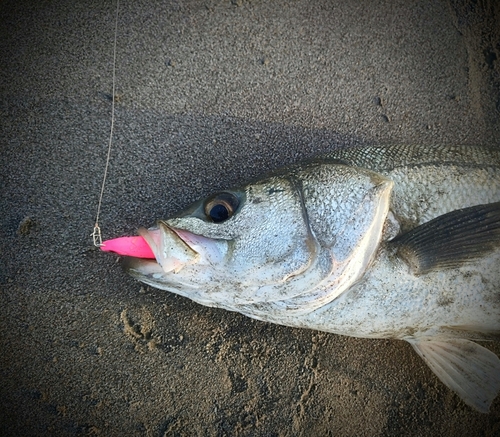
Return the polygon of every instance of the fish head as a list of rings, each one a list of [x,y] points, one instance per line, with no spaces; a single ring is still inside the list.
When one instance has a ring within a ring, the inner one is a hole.
[[[314,164],[278,173],[242,187],[217,193],[195,203],[175,217],[159,221],[156,227],[138,231],[154,252],[155,260],[129,258],[125,266],[131,275],[150,285],[185,296],[201,304],[234,310],[261,319],[267,319],[269,312],[309,311],[334,298],[328,287],[335,281],[344,286],[345,281],[352,282],[356,276],[351,270],[358,272],[365,267],[379,240],[383,222],[387,213],[389,193],[393,182],[373,176],[372,172],[335,164],[327,176],[328,193],[321,193],[322,176]],[[336,211],[331,211],[330,217],[337,217],[344,223],[337,223],[331,228],[339,233],[340,238],[328,238],[320,226],[311,222],[311,216],[318,220],[318,213],[330,214],[328,210],[333,204],[323,196],[336,195]],[[348,269],[348,277],[341,276]],[[366,243],[368,233],[371,244]]]

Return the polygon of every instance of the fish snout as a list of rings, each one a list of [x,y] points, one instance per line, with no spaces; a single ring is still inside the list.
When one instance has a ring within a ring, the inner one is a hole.
[[[160,220],[158,227],[147,229],[141,227],[138,231],[139,235],[146,241],[153,253],[158,263],[166,273],[172,272],[177,273],[185,266],[196,263],[200,257],[197,251],[186,241],[174,229],[164,222]],[[183,232],[187,236],[186,231]]]

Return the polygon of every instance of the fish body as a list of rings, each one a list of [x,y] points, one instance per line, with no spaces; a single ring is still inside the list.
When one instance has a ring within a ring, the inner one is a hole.
[[[238,188],[215,194],[194,204],[178,216],[158,222],[158,226],[139,232],[151,249],[155,259],[129,258],[125,266],[134,277],[153,286],[185,296],[205,305],[225,308],[265,321],[359,337],[400,339],[408,341],[441,380],[473,408],[486,413],[500,389],[500,360],[495,354],[472,340],[500,339],[500,150],[469,147],[425,147],[391,146],[343,149],[322,158],[295,165]]]

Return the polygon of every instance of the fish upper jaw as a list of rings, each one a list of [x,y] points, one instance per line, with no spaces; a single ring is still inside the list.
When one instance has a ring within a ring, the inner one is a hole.
[[[148,229],[142,228],[138,230],[139,235],[142,236],[149,246],[154,254],[157,262],[165,273],[177,273],[187,266],[195,264],[204,265],[213,265],[218,263],[223,259],[227,249],[227,243],[223,240],[216,240],[194,234],[188,231],[172,227],[163,221],[159,221],[157,227]]]

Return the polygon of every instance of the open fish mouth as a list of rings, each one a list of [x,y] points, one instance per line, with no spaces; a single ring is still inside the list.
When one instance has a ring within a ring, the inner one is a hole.
[[[105,241],[101,248],[103,251],[114,252],[121,255],[143,260],[142,265],[155,263],[160,266],[163,273],[177,273],[187,266],[195,264],[212,265],[221,261],[226,251],[227,242],[216,240],[192,233],[186,230],[174,228],[164,221],[159,221],[157,226],[149,229],[141,228],[138,231],[139,236],[131,237],[122,237]]]
[[[218,264],[223,262],[228,251],[229,241],[208,238],[185,230],[174,227],[163,221],[159,221],[157,226],[148,229],[142,228],[138,230],[139,236],[129,237],[122,237],[105,241],[102,250],[125,256],[122,266],[130,275],[148,285],[187,297],[203,305],[214,306],[215,302],[203,293],[203,284],[212,280],[212,275]]]
[[[199,252],[195,250],[193,246],[196,246],[196,239],[194,235],[186,231],[176,230],[164,222],[160,220],[158,227],[149,229],[141,228],[138,231],[139,235],[144,239],[153,253],[157,262],[165,273],[173,272],[177,273],[185,266],[197,263],[200,258]]]

